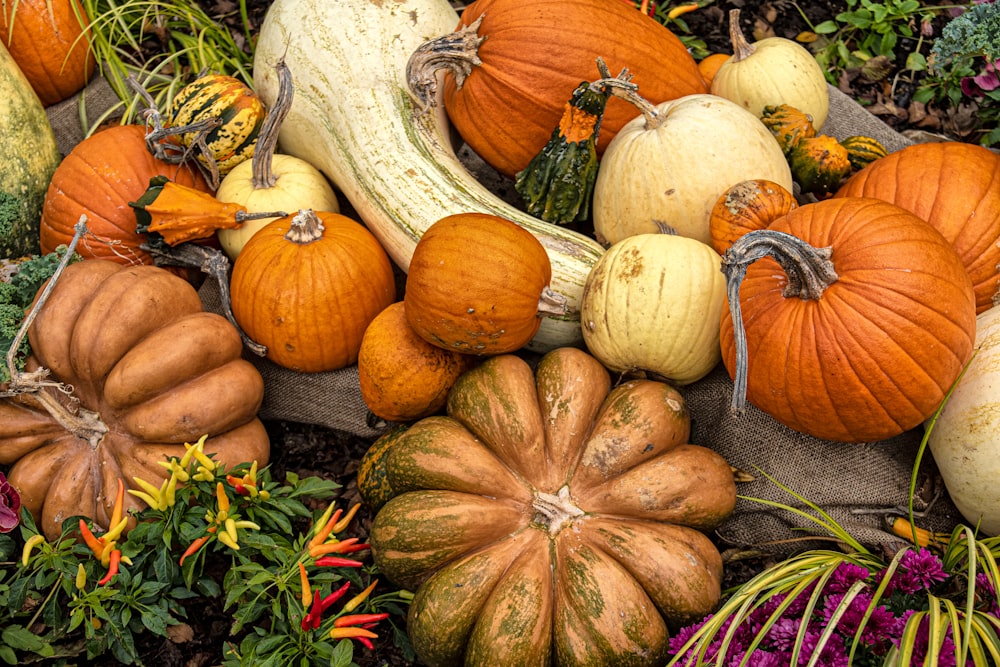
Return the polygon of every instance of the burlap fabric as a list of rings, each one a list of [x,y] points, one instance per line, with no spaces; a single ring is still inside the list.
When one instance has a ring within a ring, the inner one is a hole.
[[[768,477],[815,503],[862,542],[871,545],[888,545],[896,540],[884,530],[884,516],[894,508],[906,507],[911,473],[922,432],[920,428],[888,441],[857,445],[823,441],[789,430],[752,406],[737,415],[729,409],[733,385],[721,365],[706,378],[682,389],[692,417],[692,442],[714,448],[735,467],[753,475],[756,480],[739,484],[740,499],[732,517],[719,531],[733,545],[756,546],[779,554],[803,547],[802,538],[819,532],[814,523],[792,512],[772,508],[753,498],[805,507]],[[265,395],[260,417],[318,425],[364,439],[375,439],[389,425],[372,418],[360,395],[356,366],[334,372],[310,374],[295,373],[248,353],[265,380]],[[831,111],[822,132],[839,138],[867,134],[894,152],[910,142],[863,109],[849,97],[830,86]],[[81,112],[94,121],[108,105],[117,103],[106,84],[97,79],[82,95],[49,110],[62,149],[65,153],[82,138]],[[511,185],[467,151],[462,151],[463,161],[476,176],[506,200],[517,198]],[[922,524],[936,530],[950,530],[961,518],[945,492],[931,506]],[[207,310],[219,310],[218,288],[208,280],[200,291]],[[921,478],[937,479],[930,453],[926,453]],[[918,510],[926,509],[923,495],[915,502]]]

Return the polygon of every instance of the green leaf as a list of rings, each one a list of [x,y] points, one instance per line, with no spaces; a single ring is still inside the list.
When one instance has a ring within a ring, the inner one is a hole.
[[[17,548],[11,536],[6,534],[0,534],[0,561],[11,561]]]
[[[8,646],[4,645],[0,645],[0,660],[9,665],[15,665],[19,664],[19,660],[13,650]]]
[[[927,71],[927,62],[925,56],[918,52],[911,52],[907,57],[905,67],[908,69],[915,71]]]
[[[330,667],[350,667],[353,663],[353,642],[347,639],[342,639],[334,646],[330,660]]]
[[[53,654],[53,650],[51,646],[40,637],[24,627],[19,625],[5,627],[0,637],[3,641],[3,644],[13,649],[32,652],[44,656]]]
[[[838,24],[834,21],[828,20],[815,25],[812,31],[818,34],[831,34],[837,32],[839,28]]]

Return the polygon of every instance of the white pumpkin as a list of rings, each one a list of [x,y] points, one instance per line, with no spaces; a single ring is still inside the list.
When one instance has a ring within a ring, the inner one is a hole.
[[[290,108],[294,94],[290,71],[282,60],[276,67],[280,90],[262,126],[253,159],[241,162],[224,177],[214,196],[222,202],[240,204],[250,213],[284,212],[289,214],[306,209],[335,213],[340,213],[338,200],[332,186],[323,174],[306,160],[294,156],[275,153],[280,127]],[[219,229],[217,235],[220,245],[230,260],[234,261],[248,240],[258,231],[276,218],[269,217],[246,221],[236,229]]]
[[[593,197],[593,221],[596,235],[602,243],[613,244],[632,235],[658,233],[660,223],[665,224],[677,234],[706,243],[710,243],[709,222],[712,208],[720,196],[736,183],[753,179],[768,179],[792,191],[793,183],[788,164],[775,138],[757,117],[729,100],[710,94],[694,94],[654,106],[654,115],[645,112],[625,125],[609,144],[600,164]]]
[[[933,426],[929,425],[928,444],[952,500],[968,523],[973,527],[979,525],[985,535],[1000,535],[1000,422],[1000,307],[995,306],[977,316],[976,353]]]
[[[709,373],[721,360],[719,321],[726,299],[726,280],[720,269],[722,259],[709,245],[693,239],[664,233],[631,236],[611,246],[589,275],[581,302],[581,316],[584,340],[591,353],[611,370],[619,372],[646,371],[681,385],[696,381]]]
[[[712,80],[710,92],[737,103],[759,118],[765,107],[787,104],[811,116],[813,126],[819,131],[824,125],[829,113],[829,92],[824,72],[810,51],[793,40],[781,37],[768,37],[752,43],[748,42],[739,26],[739,9],[732,9],[730,13],[730,37],[734,54],[719,67]]]

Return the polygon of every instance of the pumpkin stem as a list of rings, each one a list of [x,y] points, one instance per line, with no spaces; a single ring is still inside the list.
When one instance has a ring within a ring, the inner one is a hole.
[[[290,223],[288,231],[283,238],[291,242],[303,245],[310,243],[322,238],[325,228],[321,220],[312,209],[303,209],[294,215]]]
[[[729,27],[730,39],[734,53],[733,54],[732,62],[738,62],[746,59],[755,53],[756,47],[747,40],[739,25],[740,9],[731,9],[729,13]]]
[[[0,396],[7,397],[27,394],[69,432],[96,448],[109,429],[100,418],[100,414],[81,408],[73,409],[65,402],[59,400],[46,389],[52,387],[69,396],[73,388],[61,383],[48,380],[50,369],[42,368],[28,372],[18,371],[15,362],[16,353],[38,313],[47,301],[58,280],[73,256],[78,242],[88,231],[86,225],[87,216],[82,214],[74,227],[74,235],[57,267],[22,322],[11,343],[6,356],[7,369],[10,378],[5,391],[0,392]]]
[[[475,66],[480,66],[482,62],[478,55],[478,49],[486,37],[478,35],[478,30],[485,14],[466,27],[423,43],[412,54],[407,64],[406,79],[411,90],[419,102],[420,114],[435,106],[438,86],[437,70],[442,69],[450,71],[455,78],[456,86],[460,89]]]
[[[645,98],[638,94],[638,85],[631,82],[631,75],[625,78],[625,69],[618,77],[606,78],[594,83],[594,85],[599,83],[604,84],[607,90],[614,96],[624,100],[637,108],[645,119],[645,130],[653,130],[659,127],[665,120],[665,115],[660,113],[655,105]]]
[[[745,407],[748,368],[747,344],[740,303],[740,288],[750,264],[764,257],[770,257],[777,261],[789,278],[782,295],[787,298],[796,297],[807,300],[818,300],[827,287],[836,282],[838,278],[831,260],[832,247],[816,248],[799,238],[787,233],[766,229],[749,231],[733,243],[722,257],[722,270],[726,277],[727,296],[734,332],[734,341],[736,349],[736,369],[734,375],[734,391],[731,407],[738,412]]]
[[[569,309],[568,300],[565,296],[554,291],[549,286],[545,286],[542,291],[538,306],[538,317],[557,317],[566,315]]]
[[[556,535],[566,523],[586,513],[575,504],[570,495],[570,490],[568,486],[564,486],[555,494],[536,492],[532,501],[532,506],[536,513],[533,521],[543,526],[550,535]]]
[[[252,187],[256,190],[274,187],[278,179],[274,174],[272,168],[273,156],[277,146],[279,128],[292,107],[294,92],[290,70],[282,57],[275,66],[278,84],[278,90],[273,106],[266,115],[260,131],[252,160]]]

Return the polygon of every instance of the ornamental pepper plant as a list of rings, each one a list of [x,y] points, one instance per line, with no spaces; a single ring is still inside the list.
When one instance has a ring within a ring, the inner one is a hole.
[[[109,530],[99,530],[88,517],[67,517],[58,540],[47,541],[27,511],[20,510],[20,526],[0,536],[0,665],[55,659],[56,664],[108,655],[121,664],[142,664],[140,646],[150,638],[208,635],[208,628],[192,626],[206,614],[188,615],[192,606],[211,607],[230,620],[227,639],[219,642],[216,664],[227,666],[351,665],[356,650],[372,650],[375,641],[396,641],[405,652],[408,645],[399,624],[410,596],[407,591],[381,590],[368,559],[369,545],[350,535],[358,506],[340,507],[334,499],[338,485],[332,481],[287,473],[283,483],[272,479],[270,470],[250,461],[227,470],[208,453],[205,438],[186,446],[186,455],[161,462],[169,474],[158,486],[140,478],[120,482]],[[126,491],[146,502],[147,508],[134,515],[121,512]],[[4,509],[16,507],[16,496],[4,491]]]

